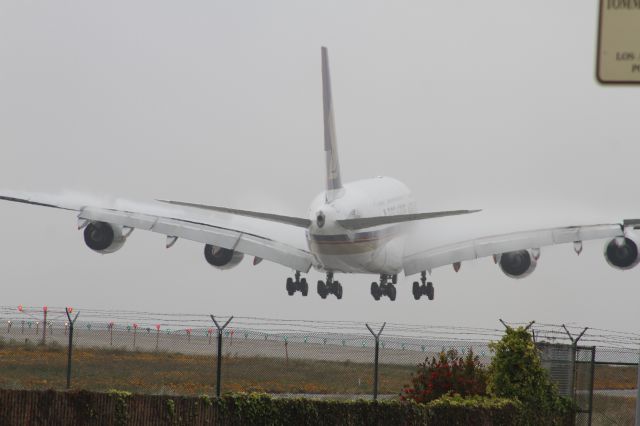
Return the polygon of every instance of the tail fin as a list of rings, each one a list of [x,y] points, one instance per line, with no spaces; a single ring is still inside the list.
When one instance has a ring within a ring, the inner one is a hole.
[[[326,179],[327,201],[331,201],[340,196],[342,187],[335,130],[335,123],[332,99],[328,57],[328,52],[326,47],[321,47],[322,65],[323,99],[324,129],[324,146],[326,157]]]

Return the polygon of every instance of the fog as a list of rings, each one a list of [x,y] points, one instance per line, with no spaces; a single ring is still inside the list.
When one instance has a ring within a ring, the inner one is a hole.
[[[456,217],[456,232],[482,233],[489,230],[615,222],[640,216],[638,193],[638,87],[601,85],[595,80],[598,1],[480,2],[287,1],[211,2],[134,1],[100,3],[69,1],[52,3],[0,2],[0,188],[64,194],[75,200],[91,195],[96,202],[123,206],[169,199],[306,217],[309,202],[324,186],[320,45],[329,48],[338,145],[343,182],[385,174],[401,180],[413,190],[420,211],[483,208],[482,214]],[[119,253],[101,256],[86,249],[72,212],[2,202],[0,258],[4,305],[41,305],[243,315],[286,318],[359,320],[496,327],[498,319],[573,324],[637,332],[640,268],[624,272],[611,269],[602,256],[604,241],[585,242],[583,254],[576,256],[571,245],[544,248],[536,271],[524,280],[509,280],[488,258],[465,263],[457,274],[448,266],[433,271],[436,301],[414,301],[410,289],[414,277],[400,278],[397,301],[374,301],[368,292],[373,275],[339,276],[344,288],[344,300],[321,300],[314,292],[320,273],[310,272],[311,295],[289,297],[284,288],[289,269],[265,261],[254,267],[248,260],[229,271],[217,271],[205,262],[201,245],[181,240],[168,251],[163,236],[136,230]],[[437,219],[430,224],[434,237],[442,232]],[[269,225],[268,233],[281,233],[281,226]]]

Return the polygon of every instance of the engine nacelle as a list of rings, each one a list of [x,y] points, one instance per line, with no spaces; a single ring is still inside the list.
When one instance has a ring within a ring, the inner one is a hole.
[[[630,269],[636,266],[640,261],[638,244],[633,237],[619,237],[613,239],[606,244],[604,252],[605,258],[608,264],[614,268],[622,270]]]
[[[225,270],[226,269],[230,269],[238,265],[244,257],[243,253],[228,249],[207,244],[204,249],[204,255],[207,262],[211,265],[219,269]]]
[[[84,230],[84,240],[86,244],[91,250],[104,254],[112,253],[122,248],[126,240],[126,237],[123,233],[123,229],[121,226],[98,221],[89,223]]]
[[[537,256],[533,256],[530,250],[518,250],[504,253],[499,256],[499,265],[504,274],[511,278],[523,278],[531,274],[535,269],[537,265]]]

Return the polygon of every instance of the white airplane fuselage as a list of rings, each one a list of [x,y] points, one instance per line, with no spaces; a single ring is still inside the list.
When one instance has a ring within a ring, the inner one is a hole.
[[[312,201],[309,211],[309,216],[312,223],[306,234],[309,249],[315,258],[314,267],[319,270],[332,272],[355,273],[368,273],[393,275],[403,271],[402,263],[406,224],[383,225],[364,229],[352,230],[346,229],[335,221],[344,219],[407,214],[415,212],[415,202],[408,187],[396,179],[385,177],[377,177],[344,184],[340,190],[322,192]]]

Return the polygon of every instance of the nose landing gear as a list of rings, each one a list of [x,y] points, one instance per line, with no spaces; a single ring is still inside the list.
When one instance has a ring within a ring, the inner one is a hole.
[[[387,296],[391,301],[395,301],[397,292],[394,284],[398,283],[397,282],[397,275],[389,276],[390,275],[380,274],[380,283],[372,282],[371,285],[371,294],[376,301],[380,300],[381,296]],[[392,282],[388,282],[390,278]]]
[[[415,299],[418,300],[423,296],[421,295],[426,295],[430,301],[434,299],[434,287],[432,282],[426,282],[426,271],[422,271],[421,276],[421,285],[417,281],[413,283],[412,293]]]
[[[286,281],[286,289],[289,296],[293,296],[299,290],[302,294],[302,296],[307,296],[308,292],[308,284],[306,278],[300,279],[300,272],[296,271],[294,278],[289,277]]]
[[[334,294],[339,301],[342,297],[343,291],[341,283],[333,280],[333,272],[327,272],[326,283],[320,279],[317,284],[317,291],[321,298],[324,299],[330,294]]]

